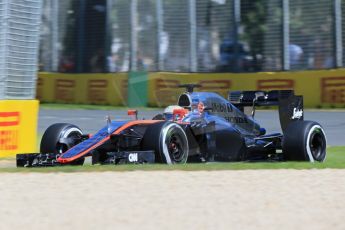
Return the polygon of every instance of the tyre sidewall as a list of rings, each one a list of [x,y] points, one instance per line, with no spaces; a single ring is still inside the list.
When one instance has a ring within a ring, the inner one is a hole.
[[[312,162],[317,161],[324,161],[326,153],[325,149],[326,143],[326,136],[324,131],[321,125],[316,122],[312,121],[296,121],[289,124],[289,125],[284,133],[283,148],[283,152],[285,160],[298,161],[308,161]],[[320,130],[321,134],[324,139],[324,143],[323,150],[319,159],[315,159],[311,151],[310,144],[309,146],[311,136],[316,130]]]
[[[162,121],[148,126],[143,137],[141,144],[141,149],[146,151],[153,150],[155,153],[155,163],[166,163],[170,164],[179,163],[184,163],[187,161],[189,150],[188,140],[185,132],[181,126],[175,123],[171,122],[166,122]],[[172,162],[171,158],[169,154],[167,154],[166,143],[165,145],[166,140],[166,136],[169,131],[170,133],[172,129],[176,130],[180,133],[181,132],[184,134],[180,134],[187,140],[185,156],[182,162]]]
[[[188,141],[187,136],[185,132],[181,126],[175,123],[167,122],[162,128],[159,141],[160,149],[161,159],[168,164],[182,163],[180,164],[182,164],[187,162],[189,151]],[[185,147],[184,148],[184,154],[182,160],[179,162],[175,162],[171,159],[166,142],[167,140],[167,136],[169,132],[175,132],[175,133],[180,135],[183,139]]]
[[[326,136],[324,131],[322,127],[318,123],[314,122],[310,125],[311,127],[307,133],[307,138],[305,142],[306,154],[307,152],[308,157],[311,162],[318,161],[322,162],[325,160],[326,156],[326,149],[325,151],[327,141],[326,140]],[[310,143],[310,139],[313,133],[317,131],[317,130],[321,131],[323,138],[324,136],[325,142],[323,148],[324,148],[319,159],[316,159],[315,156],[313,156],[309,143]]]
[[[74,125],[66,123],[56,123],[47,128],[47,129],[42,137],[41,143],[40,146],[40,152],[43,153],[57,153],[57,145],[61,137],[62,138],[68,138],[71,133],[75,132],[80,133],[81,136],[83,134],[81,129]]]

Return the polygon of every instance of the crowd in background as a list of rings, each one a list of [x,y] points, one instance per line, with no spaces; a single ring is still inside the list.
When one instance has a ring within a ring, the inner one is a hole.
[[[53,6],[52,0],[46,0],[44,7],[40,55],[40,67],[41,71],[76,72],[124,72],[132,70],[135,65],[135,70],[188,72],[247,72],[293,70],[324,69],[339,67],[336,63],[336,55],[338,51],[334,41],[336,39],[334,1],[321,0],[316,3],[311,0],[289,0],[289,11],[283,8],[282,1],[278,0],[267,1],[263,0],[239,0],[239,17],[236,18],[234,0],[198,0],[194,6],[184,0],[142,0],[138,1],[116,0],[76,0],[59,2],[58,12]],[[288,34],[283,33],[285,13],[288,13]],[[133,2],[137,3],[133,11]],[[289,45],[284,47],[286,40]]]

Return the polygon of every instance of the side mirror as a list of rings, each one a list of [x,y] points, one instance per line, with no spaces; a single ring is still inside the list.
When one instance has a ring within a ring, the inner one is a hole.
[[[256,102],[258,100],[264,100],[265,98],[265,93],[261,91],[257,91],[259,92],[255,92],[255,98]]]
[[[138,118],[138,111],[134,109],[131,109],[127,111],[128,116],[132,117],[134,119],[132,120],[137,120]]]

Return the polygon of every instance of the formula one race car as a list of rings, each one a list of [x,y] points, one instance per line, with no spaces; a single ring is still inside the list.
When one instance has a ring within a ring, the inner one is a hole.
[[[186,92],[180,95],[177,105],[167,107],[163,114],[158,114],[151,120],[138,120],[136,110],[128,112],[137,118],[128,121],[112,121],[107,118],[107,124],[93,135],[85,134],[76,125],[61,123],[53,124],[46,130],[41,140],[40,153],[24,154],[17,154],[17,167],[25,167],[65,165],[82,165],[86,156],[91,156],[93,164],[153,163],[162,163],[173,164],[191,162],[236,161],[324,161],[326,154],[326,140],[325,133],[321,125],[316,122],[303,120],[303,96],[296,96],[292,90],[260,91],[242,91],[230,92],[228,100],[215,93],[209,92],[193,92],[198,85],[188,84],[182,86],[187,88]],[[266,134],[266,130],[254,120],[256,106],[278,106],[282,133]]]

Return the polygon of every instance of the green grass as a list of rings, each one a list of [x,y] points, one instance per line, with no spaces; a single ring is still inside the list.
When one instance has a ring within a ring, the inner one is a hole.
[[[25,173],[30,172],[93,172],[116,171],[122,172],[125,171],[134,171],[138,170],[147,171],[158,171],[162,170],[167,171],[177,170],[186,171],[202,171],[225,170],[247,170],[252,169],[256,170],[271,169],[324,169],[328,168],[339,169],[345,169],[345,146],[340,147],[329,147],[326,161],[322,163],[294,162],[285,162],[263,163],[245,163],[241,162],[231,163],[218,163],[196,164],[174,165],[157,164],[135,165],[93,165],[87,164],[83,166],[66,166],[43,168],[15,168],[7,167],[0,168],[0,172],[21,172]]]

